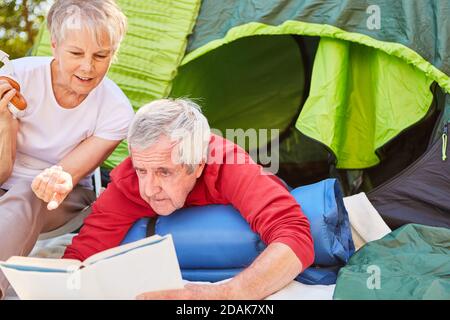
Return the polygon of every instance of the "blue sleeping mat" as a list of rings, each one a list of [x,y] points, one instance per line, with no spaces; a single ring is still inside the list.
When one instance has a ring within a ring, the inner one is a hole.
[[[257,256],[264,250],[266,246],[257,234],[253,232],[248,224],[236,209],[230,205],[208,205],[208,206],[184,208],[179,210],[168,216],[158,216],[154,232],[161,235],[172,234],[180,266],[184,279],[192,281],[219,281],[234,276],[252,263]],[[336,282],[337,273],[341,267],[347,263],[354,250],[348,215],[344,206],[339,183],[334,179],[327,179],[311,185],[303,186],[295,189],[290,192],[301,206],[304,213],[310,221],[312,235],[314,242],[315,256],[314,265],[302,272],[295,280],[308,284],[332,284]],[[149,218],[144,218],[135,223],[126,236],[123,243],[139,240],[146,236]]]

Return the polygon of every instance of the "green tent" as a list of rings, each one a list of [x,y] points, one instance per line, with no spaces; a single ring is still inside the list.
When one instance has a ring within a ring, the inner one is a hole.
[[[431,144],[441,139],[445,125],[450,119],[450,19],[450,2],[411,0],[395,1],[381,0],[375,5],[365,0],[332,1],[318,0],[225,0],[117,0],[129,19],[129,31],[109,75],[125,92],[136,109],[155,99],[169,96],[196,98],[203,107],[212,127],[225,134],[226,129],[269,129],[266,137],[260,136],[257,147],[243,145],[249,152],[279,144],[279,175],[292,186],[314,182],[330,176],[339,177],[348,194],[363,190],[368,191],[409,166],[426,151]],[[43,27],[33,55],[50,55],[48,32]],[[103,165],[107,168],[115,167],[128,153],[123,143]],[[445,135],[442,147],[442,158],[446,155]],[[450,188],[448,182],[439,188]]]

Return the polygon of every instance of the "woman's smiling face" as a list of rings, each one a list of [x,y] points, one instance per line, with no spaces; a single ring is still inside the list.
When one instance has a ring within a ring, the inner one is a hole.
[[[100,33],[98,38],[86,29],[74,29],[66,32],[66,36],[58,43],[53,40],[52,45],[56,74],[56,84],[61,86],[79,95],[87,95],[102,81],[109,69],[114,53],[107,32]]]

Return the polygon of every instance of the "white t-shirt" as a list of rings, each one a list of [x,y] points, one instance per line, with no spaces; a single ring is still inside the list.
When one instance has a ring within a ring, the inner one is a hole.
[[[24,116],[20,118],[17,145],[16,159],[11,177],[0,187],[7,190],[19,181],[27,180],[31,182],[42,170],[56,164],[84,140],[90,136],[94,136],[109,140],[121,140],[126,138],[128,127],[134,114],[131,104],[125,95],[115,83],[106,77],[102,81],[86,98],[79,106],[69,109],[61,107],[57,102],[52,89],[50,64],[53,59],[52,57],[26,57],[11,61],[13,69],[13,74],[9,74],[20,84],[21,92],[27,101],[28,105]],[[81,185],[92,188],[91,174],[80,181]],[[7,76],[8,71],[4,66],[0,71],[0,75]]]

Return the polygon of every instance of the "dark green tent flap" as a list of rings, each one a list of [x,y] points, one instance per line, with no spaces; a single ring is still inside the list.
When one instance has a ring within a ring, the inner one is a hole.
[[[397,299],[435,299],[450,300],[450,229],[432,227],[414,224],[408,224],[378,240],[369,243],[364,246],[351,257],[347,265],[340,269],[337,280],[333,299],[353,299],[357,300],[374,299],[392,300]]]
[[[288,21],[299,21],[313,24],[334,26],[345,31],[368,36],[377,40],[401,44],[416,52],[427,61],[446,74],[450,75],[450,53],[448,49],[449,29],[450,1],[432,1],[412,0],[388,1],[350,0],[344,2],[337,0],[318,0],[296,1],[275,0],[255,1],[230,0],[226,1],[203,0],[197,21],[187,47],[188,54],[215,40],[222,39],[232,28],[255,22],[273,26],[278,26]],[[375,23],[379,13],[379,26]]]

